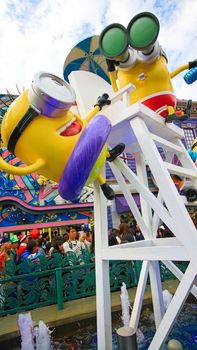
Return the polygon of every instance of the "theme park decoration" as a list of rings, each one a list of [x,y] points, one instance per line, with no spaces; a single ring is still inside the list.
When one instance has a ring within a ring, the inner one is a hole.
[[[196,70],[197,64],[197,60],[188,63],[180,67],[169,73],[167,66],[167,57],[157,40],[159,32],[159,22],[156,16],[151,13],[145,12],[137,15],[132,19],[128,25],[127,29],[120,24],[115,23],[108,26],[104,29],[100,36],[100,49],[106,58],[112,87],[116,91],[119,89],[115,79],[118,79],[119,87],[123,88],[129,83],[134,84],[136,88],[130,96],[130,101],[131,105],[139,101],[162,116],[166,118],[166,122],[169,122],[188,119],[190,115],[191,101],[189,101],[184,114],[183,112],[179,113],[175,112],[176,104],[176,100],[172,86],[171,79],[184,70],[188,69],[190,70],[185,77],[186,83],[193,83],[197,78]]]
[[[8,164],[1,158],[0,163],[1,169],[13,174],[20,175],[37,172],[56,182],[59,182],[59,193],[63,198],[71,200],[76,198],[81,192],[85,184],[92,182],[97,179],[105,195],[109,199],[115,198],[113,191],[100,174],[107,156],[109,161],[113,161],[125,149],[122,143],[110,151],[107,150],[106,141],[111,129],[110,121],[104,115],[99,115],[95,116],[104,106],[110,104],[107,93],[98,98],[94,107],[83,120],[73,113],[70,108],[75,101],[75,93],[71,85],[56,76],[46,72],[39,72],[35,76],[30,89],[23,92],[19,98],[15,100],[3,118],[2,127],[2,138],[9,151],[13,153],[28,165],[21,168]]]
[[[100,76],[108,82],[110,83],[106,61],[101,52],[99,48],[99,36],[92,36],[82,41],[75,46],[71,51],[66,58],[63,69],[64,79],[68,82],[68,77],[71,72],[80,70],[87,71],[94,73]]]
[[[104,113],[110,120],[113,126],[108,139],[108,144],[112,147],[115,141],[122,142],[126,145],[125,151],[129,153],[135,153],[136,169],[136,174],[122,161],[118,159],[109,164],[120,188],[126,199],[131,211],[139,225],[145,240],[112,247],[108,247],[107,203],[98,185],[95,182],[95,248],[96,252],[97,320],[98,350],[112,350],[111,307],[109,273],[109,261],[114,260],[143,260],[142,266],[135,299],[129,325],[132,330],[137,331],[148,275],[151,288],[156,331],[148,350],[160,349],[164,343],[190,291],[197,298],[197,289],[194,284],[196,273],[196,247],[197,243],[196,230],[183,201],[172,180],[171,175],[175,174],[185,179],[189,177],[195,188],[197,183],[197,170],[181,141],[184,136],[183,131],[177,125],[166,123],[175,120],[184,120],[189,117],[190,101],[184,114],[178,115],[175,111],[176,102],[166,64],[166,59],[156,40],[159,30],[158,21],[152,14],[144,13],[136,17],[130,25],[127,31],[120,26],[113,26],[101,34],[100,45],[102,52],[107,56],[111,83],[111,87],[103,78],[89,72],[81,71],[73,71],[69,76],[69,80],[76,92],[78,110],[83,116],[87,113],[100,91],[104,91],[110,95],[111,104],[105,107]],[[160,260],[181,281],[166,312],[164,312],[164,307],[160,271]],[[165,223],[174,234],[173,238],[156,239],[157,231],[161,221]],[[146,167],[148,164],[159,190],[156,198],[148,186]],[[127,183],[140,194],[141,213],[132,197]],[[175,265],[173,261],[188,261],[188,268],[184,273]],[[171,74],[171,78],[181,71],[196,65],[195,61],[190,64],[180,67]],[[134,72],[130,66],[133,55],[137,58],[137,64],[133,66]],[[166,152],[166,158],[162,160],[158,146]],[[173,165],[172,160],[175,154],[179,162]],[[185,237],[185,226],[189,236]],[[109,51],[107,44],[111,45]],[[128,67],[122,65],[128,63]]]
[[[176,101],[170,79],[182,71],[189,68],[192,77],[189,82],[196,80],[194,69],[197,65],[197,60],[180,67],[169,75],[166,56],[156,40],[159,32],[159,22],[153,14],[143,13],[134,17],[129,24],[127,30],[118,23],[107,27],[100,36],[100,48],[107,60],[111,85],[99,75],[82,70],[72,71],[69,76],[70,85],[59,78],[48,73],[40,72],[35,76],[30,90],[23,92],[19,98],[14,101],[3,119],[2,128],[3,140],[8,149],[28,165],[21,168],[8,164],[0,157],[0,166],[4,171],[19,175],[36,172],[59,183],[59,192],[62,197],[71,199],[79,195],[84,185],[94,180],[95,192],[95,250],[97,309],[97,320],[98,350],[112,350],[111,306],[109,270],[111,260],[141,260],[142,264],[136,294],[129,324],[129,328],[136,332],[139,322],[148,276],[152,294],[154,316],[156,331],[148,350],[161,349],[189,293],[197,297],[197,288],[194,284],[197,273],[196,258],[196,250],[197,242],[196,229],[172,180],[171,174],[190,179],[195,189],[197,184],[197,168],[181,142],[184,136],[183,130],[169,122],[186,119],[190,116],[191,100],[187,105],[185,113],[178,115],[175,111]],[[106,158],[110,161],[110,166],[119,186],[140,228],[145,240],[109,247],[108,240],[107,201],[103,194],[111,200],[115,195],[100,174]],[[164,306],[160,270],[160,261],[181,281],[171,302],[164,314]],[[125,148],[126,152],[135,154],[136,173],[129,168],[127,164],[117,157]],[[171,238],[157,239],[157,231],[161,220],[175,235]],[[158,189],[157,198],[149,189],[146,169],[148,164]],[[141,212],[130,191],[129,185],[140,195]],[[186,261],[189,265],[184,273],[173,261]],[[87,116],[83,119],[71,111],[71,107],[76,102],[80,116]],[[167,156],[164,160],[159,153],[158,146],[162,147]],[[172,159],[176,155],[180,163],[173,164]],[[105,106],[104,115],[96,114]],[[111,152],[107,150],[106,141],[112,148]],[[187,235],[184,233],[187,226]]]

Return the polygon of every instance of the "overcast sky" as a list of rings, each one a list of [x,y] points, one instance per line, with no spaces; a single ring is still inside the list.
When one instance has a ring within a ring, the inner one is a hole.
[[[66,56],[74,45],[85,38],[100,33],[105,26],[114,22],[119,22],[126,26],[135,14],[144,11],[150,11],[158,16],[161,26],[159,40],[168,56],[170,70],[197,57],[197,0],[30,0],[0,0],[0,65],[1,69],[0,80],[0,93],[5,93],[7,88],[12,94],[17,93],[15,85],[18,84],[20,91],[24,86],[29,88],[34,73],[40,70],[46,70],[63,77],[63,66]],[[177,97],[181,98],[197,100],[197,82],[189,86],[183,81],[183,74],[173,80]]]

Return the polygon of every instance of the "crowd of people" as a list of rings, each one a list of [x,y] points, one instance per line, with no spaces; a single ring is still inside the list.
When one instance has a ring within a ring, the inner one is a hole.
[[[109,230],[109,245],[111,246],[113,245],[127,243],[142,240],[144,240],[144,238],[141,232],[139,225],[138,226],[135,220],[134,220],[130,223],[132,224],[124,223],[120,223],[119,227],[118,229],[112,228],[114,229]]]
[[[73,252],[77,259],[85,252],[92,254],[94,251],[94,235],[89,228],[88,225],[84,225],[82,231],[77,231],[74,227],[70,227],[67,232],[62,235],[56,235],[51,243],[48,232],[40,233],[39,229],[32,229],[28,235],[19,232],[5,236],[0,240],[0,277],[1,277],[4,267],[6,261],[12,260],[15,265],[23,263],[26,259],[31,262],[37,262],[40,256],[53,257],[54,254],[59,254],[62,256],[66,256],[69,252]],[[109,234],[108,238],[109,242],[109,246],[132,242],[145,239],[138,225],[134,219],[130,224],[124,222],[120,223],[118,229],[113,228],[109,230]],[[174,237],[174,235],[164,223],[158,227],[157,238],[167,238]],[[197,213],[193,219],[195,226],[197,222]]]
[[[56,236],[52,244],[48,232],[40,233],[39,229],[32,229],[28,235],[19,232],[15,234],[11,234],[2,238],[0,244],[0,277],[2,273],[7,260],[8,261],[12,261],[15,265],[21,264],[25,261],[29,260],[28,261],[33,263],[39,260],[40,256],[52,257],[55,254],[60,254],[64,256],[69,252],[73,252],[78,258],[84,250],[92,254],[93,248],[93,233],[89,229],[85,229],[85,227],[83,231],[77,231],[75,228],[71,227],[68,231],[61,236],[61,235]]]

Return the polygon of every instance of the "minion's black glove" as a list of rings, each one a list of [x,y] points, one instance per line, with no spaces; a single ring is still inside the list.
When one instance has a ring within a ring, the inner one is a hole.
[[[194,60],[190,62],[189,63],[189,69],[193,68],[197,66],[197,59]]]
[[[105,93],[104,94],[98,97],[97,102],[94,106],[95,108],[95,106],[99,106],[100,110],[102,110],[102,107],[106,105],[110,105],[111,103],[112,102],[108,99],[109,97],[109,95]]]

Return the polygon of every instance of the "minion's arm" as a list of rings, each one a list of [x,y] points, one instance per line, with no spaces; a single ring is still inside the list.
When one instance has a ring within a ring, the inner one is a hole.
[[[44,160],[40,159],[39,159],[34,163],[28,166],[22,167],[16,167],[12,165],[9,164],[0,157],[0,169],[9,173],[10,174],[18,175],[20,176],[32,173],[37,171],[45,165],[45,164]]]
[[[116,81],[116,71],[114,61],[106,59],[106,61],[108,69],[109,76],[112,87],[115,93],[116,92],[118,91],[118,87]]]
[[[197,59],[196,59],[192,61],[191,61],[188,63],[179,67],[172,72],[170,73],[170,77],[172,78],[174,77],[183,71],[187,69],[191,69],[197,67]]]
[[[103,95],[98,97],[97,102],[94,107],[87,115],[85,119],[86,124],[87,123],[90,122],[91,119],[100,111],[101,111],[103,106],[108,105],[112,102],[108,99],[109,97],[109,95],[105,93]]]
[[[170,77],[173,78],[174,77],[183,71],[187,69],[189,69],[189,63],[186,64],[181,66],[176,69],[170,73]]]

